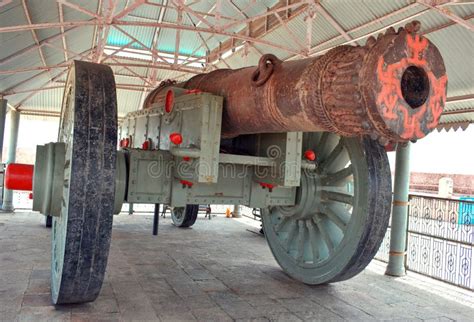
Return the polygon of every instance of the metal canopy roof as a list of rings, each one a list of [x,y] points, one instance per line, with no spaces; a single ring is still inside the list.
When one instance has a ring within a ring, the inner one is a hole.
[[[237,68],[256,64],[263,53],[273,53],[281,59],[294,59],[322,54],[335,46],[343,44],[364,44],[367,37],[377,34],[389,26],[397,28],[415,19],[422,22],[422,32],[438,46],[444,58],[448,76],[448,103],[441,120],[440,128],[464,128],[474,120],[474,1],[422,0],[319,0],[219,0],[215,1],[195,0],[101,0],[94,1],[77,0],[0,0],[0,95],[8,99],[9,105],[25,114],[58,116],[67,69],[74,59],[78,59],[109,64],[115,72],[118,91],[119,116],[140,108],[147,93],[164,79],[183,80],[201,72],[207,72],[217,68]]]

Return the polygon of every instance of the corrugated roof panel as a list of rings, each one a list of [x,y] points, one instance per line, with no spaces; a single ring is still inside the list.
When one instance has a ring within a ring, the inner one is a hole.
[[[179,53],[183,55],[205,56],[206,52],[206,46],[204,46],[202,41],[198,33],[190,31],[181,31],[180,36],[180,40]],[[203,38],[207,36],[206,34],[202,33]]]
[[[65,21],[73,21],[93,19],[93,17],[89,15],[63,5],[63,15]],[[81,7],[92,12],[97,13],[98,7],[100,1],[80,0],[68,0],[70,3],[79,5]],[[120,5],[117,5],[116,13],[120,9]],[[45,1],[37,1],[39,4]],[[58,12],[58,8],[54,12]],[[57,1],[53,1],[54,4]],[[123,1],[118,1],[119,3]],[[57,17],[59,17],[59,13],[58,15]]]
[[[426,11],[426,8],[419,5],[411,5],[403,7],[388,17],[383,18],[378,21],[365,26],[363,26],[371,21],[366,21],[362,24],[355,26],[358,27],[356,31],[352,31],[348,30],[349,35],[353,38],[358,38],[371,33],[376,32],[379,30],[384,31],[385,27],[396,23],[408,17],[419,14],[421,12]],[[366,38],[364,38],[358,43],[361,45],[365,44]],[[408,21],[401,23],[401,26],[404,26]],[[399,25],[395,25],[394,28],[397,29]],[[419,18],[417,17],[412,20]],[[377,36],[376,34],[373,36]]]
[[[243,11],[247,16],[251,17],[259,15],[266,12],[268,8],[273,7],[279,0],[265,0],[249,2],[248,0],[234,0],[234,2],[239,9]],[[229,16],[237,16],[237,12],[232,14],[232,10],[227,9],[229,5],[224,5],[223,7],[229,14]]]
[[[161,7],[152,5],[143,4],[131,12],[130,12],[129,16],[133,16],[133,17],[149,19],[155,21],[157,21],[158,18],[162,9]]]
[[[451,115],[442,115],[440,120],[440,124],[450,123],[454,123],[467,122],[474,123],[474,112],[470,112],[470,113],[457,114]]]
[[[430,34],[427,37],[439,48],[444,60],[447,71],[448,79],[448,96],[456,96],[470,94],[474,94],[474,33],[459,25],[455,25]]]
[[[28,9],[31,19],[33,23],[59,22],[59,12],[57,3],[54,1],[28,1]],[[39,29],[35,31],[40,41],[44,39],[60,32],[60,28],[49,28],[45,29]],[[75,19],[78,19],[77,14]],[[82,16],[81,19],[85,19]]]
[[[139,85],[143,85],[144,83],[145,82],[141,79],[135,76],[130,76],[118,74],[115,74],[115,80],[116,84],[120,84]]]
[[[456,15],[460,16],[461,17],[466,17],[466,16],[474,14],[474,4],[464,4],[462,5],[458,5],[448,6],[449,10]]]
[[[0,33],[0,42],[1,46],[0,55],[0,59],[7,57],[22,49],[34,44],[34,40],[30,31],[22,31],[24,32],[6,33]],[[11,26],[28,24],[25,16],[23,10],[21,3],[17,2],[13,2],[0,8],[0,27],[6,27]]]
[[[27,101],[22,105],[21,109],[35,110],[39,111],[52,112],[60,112],[61,108],[63,93],[64,90],[61,88],[59,89],[54,89],[46,90],[39,92],[33,96]]]
[[[14,70],[33,67],[42,66],[38,50],[33,50],[29,52],[14,58],[4,65],[0,66],[0,70]],[[3,90],[12,86],[38,73],[39,72],[34,71],[32,72],[25,72],[12,74],[8,74],[0,75],[0,90]]]
[[[117,93],[118,115],[120,117],[124,117],[127,113],[138,110],[140,108],[140,104],[142,99],[143,92],[134,91],[126,90],[119,90]]]
[[[71,57],[71,54],[74,53],[80,54],[91,48],[93,39],[94,31],[94,26],[81,26],[81,27],[70,32],[66,34],[66,44],[67,48],[71,53],[67,56]],[[60,48],[62,48],[62,39]]]
[[[407,1],[403,0],[393,0],[389,1],[383,0],[359,1],[350,5],[344,0],[334,0],[332,1],[322,1],[321,4],[336,21],[340,24],[343,29],[348,30],[364,24],[368,22],[379,18],[389,13],[404,7],[407,5]]]
[[[250,46],[247,55],[244,55],[244,49],[240,50],[227,58],[225,60],[229,66],[233,69],[252,66],[256,66],[261,56],[261,54],[254,48]],[[219,68],[228,68],[226,64],[222,62],[220,62],[215,65]]]
[[[159,34],[157,45],[158,50],[163,52],[170,53],[174,53],[175,45],[176,34],[176,30],[170,29],[160,29]]]
[[[64,62],[64,52],[62,49],[62,42],[59,38],[58,40],[51,43],[51,44],[56,47],[44,46],[42,47],[42,51],[46,61],[47,65],[55,65]]]
[[[117,26],[126,32],[136,39],[148,48],[150,48],[152,44],[153,36],[155,32],[156,28],[151,27],[135,26]],[[126,34],[114,27],[110,27],[107,39],[107,44],[120,47],[132,41],[132,39],[126,35]],[[128,21],[140,21],[140,18],[130,17],[132,16],[128,16],[123,18],[123,20]],[[132,44],[133,48],[143,49],[143,46],[136,42]]]
[[[123,66],[112,65],[112,70],[116,73],[124,75],[133,76],[135,76],[134,72],[135,73],[141,76],[146,76],[148,72],[148,68],[144,67],[138,67],[130,66],[130,65],[126,68]],[[114,64],[118,63],[125,64],[138,64],[143,65],[150,64],[150,62],[137,61],[135,62],[117,58],[117,62],[110,60],[106,61],[109,63]]]

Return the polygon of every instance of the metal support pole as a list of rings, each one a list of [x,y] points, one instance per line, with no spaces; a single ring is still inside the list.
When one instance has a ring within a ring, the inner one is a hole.
[[[235,218],[240,218],[242,217],[241,213],[241,209],[240,205],[234,205],[234,210],[232,214],[232,217]]]
[[[410,170],[410,148],[411,144],[409,141],[407,145],[398,144],[396,154],[394,192],[392,212],[391,232],[390,245],[389,260],[385,274],[392,276],[401,276],[405,275],[406,239],[407,233],[409,194]]]
[[[0,99],[0,164],[2,161],[3,153],[4,133],[5,127],[5,123],[7,108],[7,100],[5,99]]]
[[[129,215],[132,215],[134,211],[133,208],[133,203],[129,203],[129,207],[128,211]]]
[[[160,204],[155,204],[154,212],[153,229],[153,235],[158,235],[159,220],[160,212],[159,213]]]
[[[10,135],[8,149],[7,164],[14,163],[16,158],[16,152],[18,137],[18,133],[20,117],[20,113],[14,110],[10,110]],[[13,190],[4,189],[2,209],[5,211],[13,211]]]

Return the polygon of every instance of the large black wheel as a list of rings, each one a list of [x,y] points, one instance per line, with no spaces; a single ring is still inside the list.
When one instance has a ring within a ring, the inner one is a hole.
[[[58,141],[65,143],[64,181],[60,217],[53,217],[52,237],[51,288],[53,304],[80,303],[95,300],[100,292],[106,268],[110,244],[114,203],[116,156],[117,134],[117,110],[114,75],[108,66],[76,61],[69,72],[64,93]]]
[[[304,149],[311,149],[316,152],[318,166],[316,170],[302,171],[301,185],[298,190],[296,206],[274,207],[261,210],[265,235],[274,256],[285,272],[294,278],[308,284],[319,284],[344,280],[356,275],[364,269],[375,255],[384,237],[389,222],[391,199],[391,180],[389,164],[384,148],[376,142],[369,139],[344,138],[328,133],[307,133],[304,137]]]
[[[172,208],[171,215],[172,220],[174,225],[181,228],[185,228],[190,227],[194,224],[196,220],[198,215],[199,205],[186,205],[186,207],[176,207]]]

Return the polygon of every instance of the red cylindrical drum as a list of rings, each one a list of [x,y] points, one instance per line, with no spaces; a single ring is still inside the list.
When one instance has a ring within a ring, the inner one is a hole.
[[[14,190],[31,191],[32,189],[33,180],[34,166],[29,164],[12,163],[7,166],[5,174],[5,188],[10,190]]]

